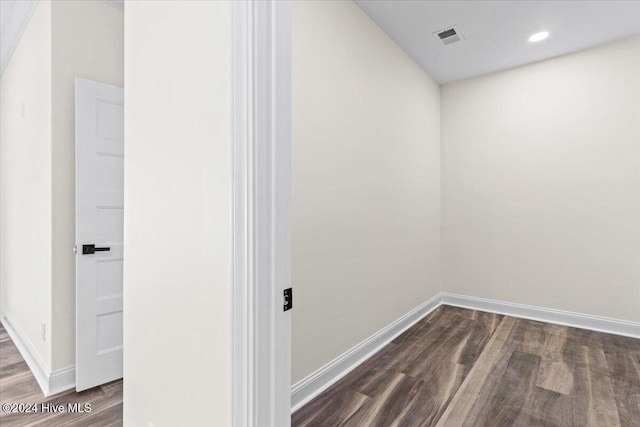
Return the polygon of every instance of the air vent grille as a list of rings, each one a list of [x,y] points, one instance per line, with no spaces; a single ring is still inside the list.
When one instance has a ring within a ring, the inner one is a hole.
[[[454,28],[438,33],[438,37],[443,40],[458,34],[456,32]]]
[[[454,27],[449,27],[433,33],[435,38],[443,45],[446,46],[460,41],[464,39],[458,30]]]

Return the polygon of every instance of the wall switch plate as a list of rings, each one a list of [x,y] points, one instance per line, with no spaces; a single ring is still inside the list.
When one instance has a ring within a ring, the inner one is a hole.
[[[41,322],[41,337],[43,341],[46,341],[46,322],[42,321],[44,322]]]

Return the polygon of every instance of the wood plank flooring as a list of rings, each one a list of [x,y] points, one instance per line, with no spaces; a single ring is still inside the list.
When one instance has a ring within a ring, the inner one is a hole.
[[[298,427],[361,426],[492,426],[640,426],[640,340],[579,329],[447,306],[441,306],[316,398],[293,414],[292,425]]]
[[[91,403],[91,413],[13,413],[0,410],[0,426],[7,427],[37,426],[42,427],[67,426],[102,426],[107,427],[122,426],[122,380],[109,383],[102,386],[78,393],[71,390],[45,399],[34,377],[7,333],[4,327],[0,322],[0,403],[43,403],[67,405],[77,403],[82,404]]]

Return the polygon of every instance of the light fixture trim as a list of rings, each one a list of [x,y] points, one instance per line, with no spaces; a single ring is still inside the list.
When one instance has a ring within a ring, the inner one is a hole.
[[[549,32],[545,31],[541,31],[543,32],[538,32],[533,34],[529,37],[529,41],[532,42],[538,42],[544,40],[549,37]]]

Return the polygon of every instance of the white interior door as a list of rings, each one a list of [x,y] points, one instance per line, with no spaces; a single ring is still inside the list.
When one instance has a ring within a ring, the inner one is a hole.
[[[84,79],[76,78],[76,331],[76,390],[83,390],[123,377],[123,222],[124,206],[123,201],[124,179],[124,100],[122,88]]]

